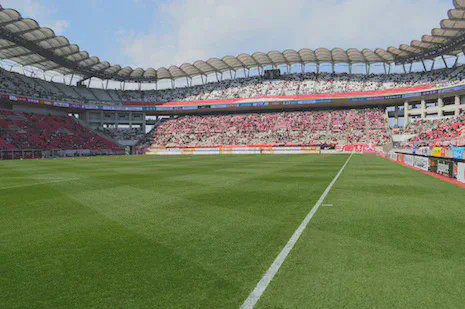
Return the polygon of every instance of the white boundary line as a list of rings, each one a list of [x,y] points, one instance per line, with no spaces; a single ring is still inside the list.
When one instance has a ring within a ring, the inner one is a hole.
[[[4,187],[1,187],[0,190],[4,190],[16,188],[32,186],[47,184],[63,182],[76,181],[81,179],[79,178],[70,178],[72,179],[68,179],[52,181],[37,183],[20,185]]]
[[[307,226],[310,221],[344,170],[348,164],[353,155],[353,152],[328,186],[320,198],[294,233],[280,253],[261,279],[257,284],[255,288],[241,306],[240,309],[252,309],[256,304],[280,268]]]

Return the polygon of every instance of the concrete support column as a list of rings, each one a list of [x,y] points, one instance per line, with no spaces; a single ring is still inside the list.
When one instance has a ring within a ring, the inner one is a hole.
[[[408,125],[409,121],[409,104],[407,100],[405,103],[404,101],[404,127],[406,127]]]
[[[460,96],[456,95],[454,99],[454,104],[455,102],[454,106],[455,116],[459,116],[460,114]]]
[[[440,96],[438,99],[438,116],[441,117],[442,117],[444,113],[443,112],[444,105],[443,100]]]
[[[425,100],[421,100],[421,118],[424,119],[426,118],[426,102]]]
[[[145,134],[146,132],[146,115],[144,112],[142,115],[143,122],[142,125],[142,129]]]
[[[394,122],[397,127],[399,124],[399,106],[396,105],[395,108],[395,120]]]

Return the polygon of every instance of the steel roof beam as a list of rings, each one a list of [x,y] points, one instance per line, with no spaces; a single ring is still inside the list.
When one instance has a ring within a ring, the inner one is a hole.
[[[16,55],[15,56],[10,58],[11,59],[12,59],[28,56],[37,54],[34,52],[27,52],[25,53],[24,53]]]
[[[32,66],[30,65],[38,64],[50,61],[47,59],[44,59],[36,61],[23,64],[23,66]]]

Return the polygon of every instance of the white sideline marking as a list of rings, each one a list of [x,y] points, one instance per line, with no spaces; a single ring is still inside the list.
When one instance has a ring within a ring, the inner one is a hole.
[[[326,207],[331,207],[334,205],[332,204],[324,204],[321,206]]]
[[[29,184],[17,185],[15,186],[1,187],[0,190],[4,190],[8,189],[24,187],[40,185],[47,184],[63,182],[76,181],[80,179],[81,178],[70,178],[72,179],[67,179],[52,181],[44,182]]]
[[[353,152],[328,186],[322,195],[289,240],[285,246],[261,279],[257,284],[255,288],[241,306],[240,309],[252,309],[256,304],[282,265],[312,218],[344,170],[348,164],[353,155]]]

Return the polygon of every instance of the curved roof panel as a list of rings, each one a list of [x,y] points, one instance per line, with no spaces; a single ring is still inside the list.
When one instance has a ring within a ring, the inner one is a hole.
[[[432,29],[431,34],[426,34],[419,40],[414,40],[407,44],[402,44],[398,47],[378,48],[374,50],[351,48],[346,50],[339,48],[330,49],[325,48],[293,50],[289,49],[282,52],[274,50],[267,53],[257,52],[250,54],[243,53],[235,57],[229,55],[222,58],[211,58],[207,61],[199,60],[192,63],[185,63],[180,66],[163,67],[158,69],[150,68],[146,69],[140,68],[122,67],[118,65],[113,65],[94,56],[90,56],[88,52],[82,51],[78,45],[70,43],[65,36],[56,36],[53,29],[41,27],[37,21],[29,18],[23,18],[19,12],[13,9],[5,9],[0,4],[0,59],[10,59],[24,66],[33,66],[46,71],[51,70],[66,74],[77,74],[86,78],[93,77],[123,81],[155,81],[164,79],[191,78],[199,75],[203,75],[247,68],[299,64],[316,63],[363,63],[367,64],[378,63],[401,63],[418,61],[424,59],[432,59],[442,54],[456,55],[465,49],[465,0],[454,0],[452,9],[448,11],[448,18],[441,21],[439,28]]]

